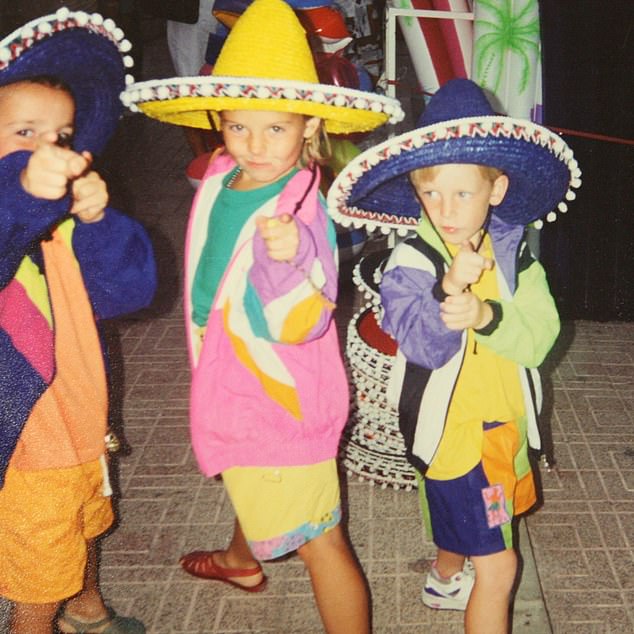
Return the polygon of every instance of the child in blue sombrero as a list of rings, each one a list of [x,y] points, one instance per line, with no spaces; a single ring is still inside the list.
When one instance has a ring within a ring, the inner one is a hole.
[[[575,197],[569,188],[578,186],[580,173],[567,145],[548,130],[529,122],[495,115],[480,87],[468,80],[453,80],[441,88],[428,104],[418,128],[368,150],[352,162],[334,183],[329,196],[330,211],[337,220],[373,226],[416,227],[416,234],[395,246],[381,280],[382,326],[400,345],[389,389],[398,404],[401,429],[410,461],[419,472],[420,498],[427,527],[439,551],[422,591],[423,603],[435,609],[465,609],[465,631],[502,634],[508,631],[509,603],[517,568],[512,533],[512,519],[535,505],[536,495],[527,447],[540,447],[536,420],[542,400],[537,371],[559,333],[559,317],[542,268],[530,252],[525,240],[525,226],[559,205],[560,211],[567,211],[562,199]]]
[[[114,131],[122,110],[119,95],[124,88],[128,43],[114,23],[97,15],[60,9],[56,14],[36,19],[0,41],[0,442],[0,596],[12,601],[11,634],[73,633],[142,634],[146,628],[136,619],[117,615],[105,606],[98,584],[97,539],[114,523],[107,460],[108,389],[102,345],[96,321],[141,309],[150,302],[157,282],[150,238],[137,222],[109,207],[106,184],[91,165],[93,154],[101,151]]]

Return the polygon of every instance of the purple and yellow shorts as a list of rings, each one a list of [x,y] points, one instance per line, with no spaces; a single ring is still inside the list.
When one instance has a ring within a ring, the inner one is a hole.
[[[438,548],[467,556],[483,556],[499,552],[513,547],[512,518],[530,509],[536,502],[535,484],[525,445],[520,448],[518,428],[515,421],[483,423],[484,429],[481,461],[463,476],[448,480],[438,480],[425,477],[419,479],[419,492],[422,510],[429,536]]]

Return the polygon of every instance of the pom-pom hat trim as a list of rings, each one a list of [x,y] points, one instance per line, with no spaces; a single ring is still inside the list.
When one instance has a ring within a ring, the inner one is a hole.
[[[378,94],[342,87],[289,80],[279,80],[208,76],[145,81],[133,85],[122,96],[123,102],[132,110],[141,110],[148,116],[170,123],[200,128],[211,128],[208,111],[253,109],[292,112],[325,119],[327,131],[334,133],[347,133],[371,130],[387,122],[397,123],[403,119],[404,113],[396,100]]]
[[[549,222],[555,219],[554,207],[563,213],[568,209],[564,200],[575,199],[573,189],[579,187],[581,172],[571,150],[563,139],[546,128],[530,121],[492,114],[478,115],[440,120],[392,138],[359,154],[340,173],[329,190],[328,201],[329,212],[336,221],[346,226],[363,227],[369,230],[380,229],[385,232],[395,228],[402,235],[416,228],[420,220],[421,207],[407,174],[418,168],[450,163],[466,163],[497,167],[509,176],[509,189],[501,204],[492,208],[493,213],[509,224],[526,225],[544,216]],[[462,94],[476,91],[485,99],[480,89],[470,80],[453,80],[445,85],[429,103],[430,118],[435,118],[444,110],[451,112]],[[424,112],[420,122],[426,122]],[[434,99],[439,100],[434,108]]]
[[[40,75],[48,75],[58,78],[69,87],[73,95],[76,109],[74,143],[74,150],[88,150],[94,153],[101,151],[114,131],[123,109],[119,97],[126,84],[133,81],[132,76],[126,76],[125,69],[133,66],[133,60],[128,54],[132,46],[112,19],[104,19],[99,13],[73,12],[61,7],[56,13],[34,19],[0,40],[0,87]]]

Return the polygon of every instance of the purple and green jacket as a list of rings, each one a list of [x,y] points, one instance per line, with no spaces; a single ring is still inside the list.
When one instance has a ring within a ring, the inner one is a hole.
[[[399,344],[388,391],[390,400],[399,408],[399,424],[404,438],[409,461],[423,474],[431,462],[441,439],[453,391],[463,362],[467,336],[466,330],[449,330],[441,319],[439,305],[444,297],[439,287],[451,261],[448,251],[428,220],[423,218],[417,235],[397,245],[391,255],[385,268],[380,287],[383,310],[382,326]],[[558,337],[560,323],[555,303],[549,289],[543,267],[532,255],[524,239],[525,227],[505,224],[493,214],[489,228],[493,249],[500,297],[490,302],[495,317],[485,328],[475,331],[475,340],[500,355],[516,363],[523,393],[526,416],[525,429],[529,446],[539,449],[540,441],[537,420],[542,400],[541,385],[537,369]]]

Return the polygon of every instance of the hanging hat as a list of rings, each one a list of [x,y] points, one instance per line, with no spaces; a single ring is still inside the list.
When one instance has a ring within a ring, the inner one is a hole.
[[[339,10],[331,6],[320,6],[313,8],[302,9],[298,13],[299,20],[309,33],[313,33],[323,38],[327,38],[331,40],[342,40],[346,39],[348,44],[352,40],[343,15]]]
[[[211,76],[180,77],[142,82],[129,87],[123,97],[125,103],[133,109],[139,108],[148,116],[170,123],[200,128],[210,128],[209,111],[218,127],[218,112],[225,110],[256,110],[289,112],[319,117],[325,121],[326,130],[333,133],[347,133],[371,130],[388,121],[395,123],[403,119],[404,114],[397,100],[373,93],[320,83],[305,32],[291,7],[282,0],[255,0],[235,23],[218,57]]]
[[[341,11],[334,7],[330,6],[322,6],[314,8],[299,10],[297,14],[300,21],[309,35],[315,36],[319,38],[320,46],[324,53],[334,53],[338,51],[342,51],[353,39],[345,22],[345,19]]]
[[[215,0],[212,9],[212,13],[215,18],[224,25],[231,28],[253,0]],[[289,5],[294,9],[305,10],[332,5],[332,0],[286,0]]]
[[[345,225],[364,226],[371,231],[379,227],[385,233],[396,228],[402,236],[420,223],[421,205],[408,178],[409,172],[422,167],[446,164],[476,164],[498,168],[509,177],[509,186],[503,201],[492,209],[492,213],[509,224],[526,225],[544,216],[551,222],[556,218],[555,208],[562,212],[567,210],[566,200],[575,199],[572,189],[580,186],[580,171],[569,147],[559,136],[533,122],[495,114],[483,92],[474,82],[464,79],[455,79],[446,83],[431,99],[424,111],[415,130],[399,135],[369,149],[352,160],[338,176],[329,191],[328,200],[329,212],[336,221]]]
[[[41,17],[29,22],[0,41],[0,86],[43,75],[54,77],[62,81],[71,90],[75,104],[75,115],[73,148],[77,151],[88,150],[95,154],[101,151],[114,131],[123,109],[119,95],[125,89],[126,79],[124,67],[132,67],[132,58],[125,54],[132,48],[122,32],[111,19],[105,19],[98,13],[72,12],[63,7],[54,14]]]

